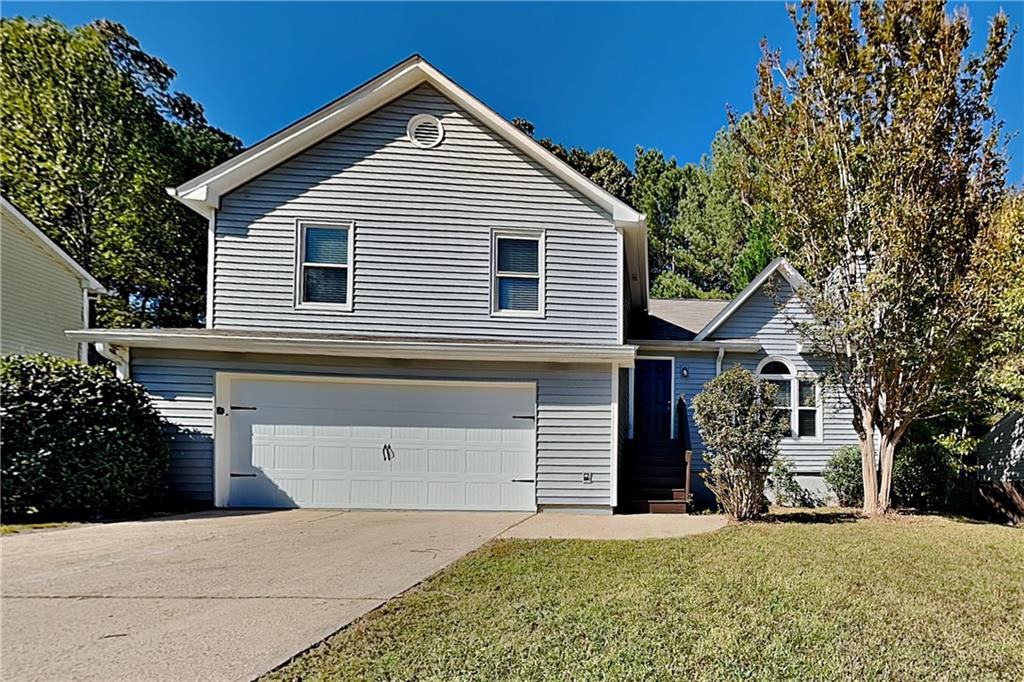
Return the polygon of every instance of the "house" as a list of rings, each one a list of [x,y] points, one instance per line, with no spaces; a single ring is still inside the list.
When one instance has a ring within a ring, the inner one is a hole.
[[[107,292],[99,282],[38,228],[5,197],[0,197],[0,294],[0,354],[46,354],[85,361],[87,345],[68,339],[65,330],[89,325],[90,298]]]
[[[970,502],[976,510],[988,516],[1016,523],[1024,523],[1024,413],[1015,410],[1005,414],[981,440],[974,452],[976,466],[969,487]]]
[[[205,329],[85,330],[70,334],[118,361],[122,371],[146,386],[169,423],[172,444],[171,487],[182,496],[223,506],[510,510],[556,509],[602,513],[625,506],[625,495],[666,495],[669,510],[679,511],[677,464],[658,468],[659,457],[682,458],[671,401],[696,392],[725,362],[740,361],[769,373],[808,402],[803,374],[813,369],[779,325],[756,286],[732,303],[649,302],[645,217],[552,155],[420,57],[414,56],[204,174],[170,191],[173,196],[209,219],[208,309]],[[844,416],[825,416],[824,397],[794,410],[793,454],[802,470],[814,475],[841,435],[826,435]],[[629,459],[647,458],[658,481],[627,481]],[[790,269],[777,263],[763,280]]]

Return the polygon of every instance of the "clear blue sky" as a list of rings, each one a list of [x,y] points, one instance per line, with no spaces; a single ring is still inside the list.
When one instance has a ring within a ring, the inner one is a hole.
[[[783,3],[547,4],[488,4],[172,3],[8,2],[3,3],[3,15],[49,15],[74,26],[102,16],[123,23],[147,51],[166,60],[180,74],[175,86],[202,102],[212,123],[251,144],[340,95],[416,51],[507,118],[522,116],[536,123],[538,135],[586,148],[609,147],[632,165],[634,146],[656,147],[684,162],[698,160],[726,119],[726,105],[745,111],[750,105],[761,36],[792,55],[793,34]],[[1024,38],[1021,34],[997,90],[997,106],[1010,131],[1024,130]],[[975,30],[975,45],[982,46],[987,19],[999,9],[1000,3],[968,3]],[[1024,183],[1024,136],[1013,140],[1010,182]],[[1014,26],[1024,24],[1024,3],[1003,2]]]

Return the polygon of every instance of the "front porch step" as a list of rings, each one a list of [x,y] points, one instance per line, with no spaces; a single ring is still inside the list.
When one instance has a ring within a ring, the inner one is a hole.
[[[628,499],[621,506],[623,511],[635,513],[670,514],[684,514],[688,512],[688,502],[684,500],[647,499]]]
[[[638,475],[622,476],[620,480],[621,489],[626,490],[655,489],[674,489],[679,486],[685,484],[685,478],[684,474],[680,473],[673,476],[662,476]]]

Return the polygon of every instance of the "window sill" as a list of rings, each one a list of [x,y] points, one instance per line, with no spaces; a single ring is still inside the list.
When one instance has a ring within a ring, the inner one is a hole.
[[[526,311],[504,310],[495,310],[490,313],[490,317],[495,318],[512,318],[543,319],[546,315],[541,311]]]
[[[780,442],[782,444],[821,444],[824,442],[822,437],[795,437],[790,436],[786,437],[783,437]]]
[[[353,308],[352,303],[342,304],[305,302],[294,305],[295,309],[301,311],[337,312],[352,312]]]

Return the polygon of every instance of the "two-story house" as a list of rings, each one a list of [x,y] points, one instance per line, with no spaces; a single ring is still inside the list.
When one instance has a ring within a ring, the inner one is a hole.
[[[792,386],[793,447],[810,452],[810,443],[831,444],[817,391],[809,398],[797,347],[773,341],[777,320],[754,288],[732,303],[649,302],[645,217],[584,177],[422,59],[414,56],[171,193],[209,219],[208,309],[205,329],[85,330],[71,335],[91,343],[147,388],[171,427],[171,486],[178,494],[222,506],[517,510],[554,509],[606,512],[620,506],[620,494],[672,498],[678,471],[657,459],[681,455],[643,446],[681,436],[673,407],[680,394],[692,395],[727,360],[741,361]],[[652,470],[629,470],[624,461],[648,456]],[[788,268],[775,263],[765,278]]]

